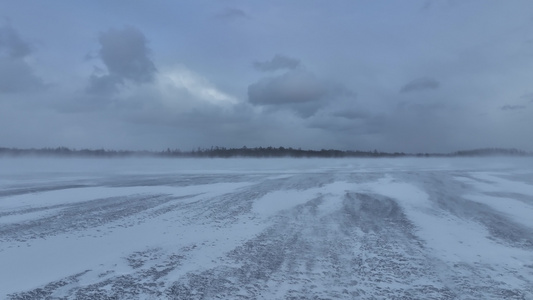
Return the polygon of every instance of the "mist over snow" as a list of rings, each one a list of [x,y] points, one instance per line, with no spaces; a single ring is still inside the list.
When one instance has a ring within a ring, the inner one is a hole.
[[[85,3],[65,1],[47,2],[5,0],[0,3],[0,139],[3,147],[31,148],[54,147],[150,150],[207,148],[212,146],[231,147],[288,147],[310,149],[373,150],[392,152],[451,152],[459,150],[491,147],[533,150],[531,131],[533,123],[530,75],[531,68],[533,3],[528,0],[502,1],[483,0],[461,1],[414,0],[410,1],[343,1],[339,2],[299,1],[252,2],[246,1],[166,2],[92,1]]]

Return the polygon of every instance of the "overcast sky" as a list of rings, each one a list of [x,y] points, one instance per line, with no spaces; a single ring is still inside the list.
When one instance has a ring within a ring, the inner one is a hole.
[[[162,150],[217,146],[232,147],[280,146],[309,149],[326,148],[414,152],[444,152],[483,147],[507,147],[533,151],[533,0],[504,0],[260,1],[165,1],[161,0],[141,1],[36,1],[0,0],[0,147],[53,147]]]

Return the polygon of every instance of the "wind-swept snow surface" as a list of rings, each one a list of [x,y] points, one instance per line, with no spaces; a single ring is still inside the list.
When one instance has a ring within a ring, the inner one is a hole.
[[[2,158],[0,162],[0,299],[410,299],[533,299],[533,159],[433,159],[202,159],[58,159]]]

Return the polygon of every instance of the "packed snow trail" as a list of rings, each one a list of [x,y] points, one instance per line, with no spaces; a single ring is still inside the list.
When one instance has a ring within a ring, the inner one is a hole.
[[[531,159],[501,161],[445,159],[320,160],[316,159],[142,160],[67,160],[34,161],[40,168],[36,171],[26,160],[23,168],[16,168],[22,159],[0,159],[0,237],[0,299],[490,299],[533,299],[533,171]]]

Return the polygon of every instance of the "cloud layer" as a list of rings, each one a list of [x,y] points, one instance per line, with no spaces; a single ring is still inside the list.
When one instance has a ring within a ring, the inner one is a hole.
[[[0,1],[0,11],[11,19],[0,24],[0,129],[0,147],[69,147],[154,149],[209,147],[213,145],[229,147],[279,146],[299,148],[329,148],[416,152],[445,152],[468,148],[505,147],[533,150],[530,130],[533,126],[531,74],[533,46],[531,33],[533,2],[526,0],[507,2],[477,0],[465,1],[349,1],[324,4],[300,0],[273,4],[266,2],[240,2],[210,1],[206,3],[132,2],[127,7],[113,2],[100,3],[63,1],[46,4],[30,0],[31,5],[20,1]]]

